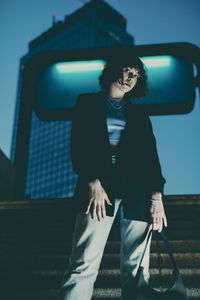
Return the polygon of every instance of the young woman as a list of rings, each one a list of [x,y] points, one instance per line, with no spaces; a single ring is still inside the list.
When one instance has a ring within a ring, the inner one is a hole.
[[[163,223],[167,227],[167,222],[162,201],[162,197],[165,180],[162,175],[156,147],[156,143],[150,120],[143,107],[131,103],[129,99],[145,97],[148,93],[146,85],[146,72],[143,64],[137,56],[108,62],[100,77],[101,92],[95,93],[82,94],[78,98],[72,122],[71,141],[71,156],[73,168],[79,177],[74,197],[78,209],[75,227],[73,246],[69,267],[64,277],[58,298],[60,300],[88,300],[92,298],[94,283],[98,274],[99,267],[107,239],[115,217],[118,211],[120,218],[121,244],[121,275],[122,299],[129,299],[129,291],[133,283],[144,248],[148,231],[153,226],[154,230],[162,231]],[[143,262],[145,279],[149,279],[149,248]]]

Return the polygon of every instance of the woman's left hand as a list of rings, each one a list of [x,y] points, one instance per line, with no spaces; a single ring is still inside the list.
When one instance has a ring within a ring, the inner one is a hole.
[[[151,201],[150,211],[152,220],[153,228],[153,230],[158,230],[158,232],[161,232],[163,227],[163,222],[164,224],[164,226],[167,227],[167,220],[162,200],[162,195],[160,192],[156,192],[152,194]]]

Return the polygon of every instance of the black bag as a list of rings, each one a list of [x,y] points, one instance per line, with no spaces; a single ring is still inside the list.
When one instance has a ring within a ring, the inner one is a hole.
[[[131,299],[136,300],[186,300],[188,299],[186,293],[180,273],[174,258],[165,234],[162,231],[160,234],[164,242],[172,262],[173,268],[173,285],[168,289],[164,291],[158,291],[149,286],[149,285],[144,279],[143,272],[143,268],[141,265],[144,256],[146,251],[147,246],[150,241],[150,238],[152,234],[152,230],[150,230],[148,236],[145,248],[142,257],[140,261],[139,268],[136,277],[134,292],[134,297]]]

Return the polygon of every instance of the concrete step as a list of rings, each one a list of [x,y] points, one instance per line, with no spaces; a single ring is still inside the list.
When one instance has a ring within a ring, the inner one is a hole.
[[[10,272],[0,272],[0,280],[2,285],[2,289],[8,289],[12,282],[12,289],[31,290],[45,288],[57,288],[61,281],[64,272],[55,269],[53,270],[48,270],[32,271],[26,272],[28,271],[19,272],[14,269],[12,273]],[[95,285],[95,287],[102,288],[115,288],[120,286],[120,269],[101,269],[97,278]],[[200,268],[180,268],[180,272],[185,286],[198,288],[200,280]],[[161,277],[163,286],[168,286],[172,280],[172,269],[162,268]],[[151,285],[155,286],[159,286],[160,282],[159,271],[157,268],[150,268],[150,281]]]
[[[98,277],[96,283],[96,287],[116,287],[120,285],[120,270],[118,269],[100,269]],[[200,269],[198,268],[179,268],[184,283],[186,287],[199,287],[200,277]],[[161,274],[162,284],[165,286],[169,286],[172,282],[172,269],[166,268],[162,268]],[[150,271],[150,284],[153,286],[159,286],[160,282],[159,271],[157,268],[151,268]]]
[[[75,218],[73,203],[54,199],[53,201],[45,200],[33,202],[33,200],[19,203],[0,204],[0,280],[2,288],[0,291],[0,300],[9,300],[13,299],[28,300],[56,300],[56,292],[61,281],[64,271],[67,267],[71,245],[73,231]],[[198,201],[187,198],[187,200],[175,197],[167,198],[165,204],[169,225],[166,231],[166,234],[178,265],[190,299],[200,300],[200,237],[199,233],[200,225],[200,195]],[[102,300],[111,299],[119,300],[121,293],[120,286],[119,265],[120,239],[119,222],[117,217],[107,243],[100,270],[95,286],[95,288],[93,300]],[[162,240],[156,241],[154,238],[151,245],[150,276],[150,284],[155,287],[159,286],[160,282],[157,257],[155,252],[158,245],[163,263],[162,274],[162,286],[169,286],[172,278],[169,258]]]
[[[20,299],[21,300],[56,300],[56,297],[58,292],[58,288],[53,288],[51,287],[47,289],[42,289],[42,288],[39,290],[36,288],[32,290],[16,290],[16,291],[11,289],[6,291],[0,291],[0,296],[2,300]],[[105,287],[101,288],[94,288],[94,291],[92,300],[105,300],[109,299],[114,300],[121,300],[121,288],[119,287],[112,288],[108,287]],[[185,289],[188,297],[188,300],[200,300],[200,288],[196,287],[190,287]],[[160,290],[159,286],[154,286],[150,285],[151,287]]]
[[[26,242],[22,241],[22,242],[15,241],[4,243],[0,242],[0,252],[1,256],[5,254],[6,255],[25,255],[28,253],[31,255],[49,255],[54,254],[59,255],[63,254],[65,255],[70,254],[71,250],[71,240],[67,241],[60,241],[56,242],[52,241],[40,241],[36,243],[33,241]],[[191,240],[169,240],[170,246],[173,252],[178,252],[183,253],[187,252],[191,253],[200,252],[200,240]],[[105,253],[120,253],[120,241],[114,241],[108,240],[105,249]],[[166,252],[166,247],[162,241],[158,241],[158,247],[161,252]],[[151,251],[154,252],[156,251],[156,243],[157,243],[154,239],[151,244]],[[13,251],[14,248],[14,253]]]
[[[70,242],[72,241],[73,231],[73,227],[62,231],[63,232],[52,232],[47,230],[44,226],[37,230],[30,230],[28,226],[25,223],[24,226],[19,230],[15,232],[14,230],[11,232],[3,232],[0,236],[1,245],[3,243],[15,242],[18,247],[19,247],[21,243],[33,243],[48,242],[52,241],[52,243],[58,243],[66,240]],[[173,227],[165,229],[166,235],[169,240],[199,239],[200,237],[199,230],[200,226],[196,226],[192,229],[188,228],[173,228]],[[114,227],[111,231],[108,239],[114,241],[120,240],[120,231],[119,227]],[[23,229],[26,228],[26,230]]]
[[[75,215],[76,205],[72,199],[33,199],[29,201],[4,202],[0,202],[0,225],[8,221],[8,224],[21,224],[37,218],[37,224],[45,224],[54,222],[64,222],[69,224]],[[182,201],[181,196],[174,197],[170,196],[164,197],[164,203],[167,215],[170,220],[177,221],[177,216],[180,221],[193,220],[198,218],[200,210],[200,196],[198,195],[195,200],[190,200],[191,196],[186,196]],[[66,219],[66,214],[68,216]]]
[[[41,228],[43,228],[48,232],[55,233],[55,234],[59,232],[63,233],[67,229],[73,229],[75,218],[70,219],[70,217],[63,221],[62,220],[58,222],[52,221],[47,222],[47,220],[43,218],[43,222],[38,222],[38,219],[36,224],[34,224],[35,216],[32,218],[29,217],[27,220],[22,220],[22,219],[14,221],[9,222],[8,218],[5,218],[4,223],[1,219],[0,226],[1,224],[0,230],[0,234],[3,235],[3,233],[9,233],[21,231],[22,228],[24,228],[24,223],[32,232],[37,231],[35,232],[40,232]],[[178,227],[178,229],[184,229],[189,227],[192,228],[196,225],[200,225],[200,221],[199,218],[194,219],[194,213],[192,218],[184,220],[178,219],[177,221],[177,217],[175,220],[170,218],[170,215],[168,218],[170,222],[168,224],[168,228],[174,228]],[[115,222],[113,225],[112,229],[117,229],[119,226],[119,221],[117,218]]]
[[[112,289],[108,288],[96,288],[94,291],[94,292],[92,300],[103,300],[108,298],[109,299],[116,300],[120,300],[121,298],[121,289],[119,288]],[[196,288],[186,288],[187,297],[188,295],[189,299],[187,300],[193,300],[191,299],[200,300],[200,289]],[[158,287],[154,287],[155,289],[157,288],[158,290]]]
[[[27,255],[23,256],[19,255],[15,256],[16,255],[4,255],[1,261],[1,271],[12,271],[13,269],[17,269],[21,271],[45,270],[52,270],[54,269],[65,270],[68,264],[69,259],[69,255]],[[175,253],[174,257],[179,267],[192,268],[200,267],[200,253]],[[120,268],[120,254],[104,254],[101,264],[101,267],[106,269],[113,268]],[[161,253],[160,255],[162,263],[162,267],[167,267],[171,266],[171,261],[169,255],[165,253]],[[150,258],[150,267],[154,268],[159,266],[158,255],[155,253],[151,253]]]
[[[15,299],[26,300],[56,300],[57,293],[58,289],[50,289],[46,290],[42,290],[38,291],[36,290],[31,292],[25,293],[27,292],[19,292],[15,295]],[[95,288],[94,291],[92,300],[108,300],[106,299],[115,300],[121,300],[121,289],[119,288]],[[188,296],[188,300],[200,300],[200,289],[196,288],[186,288],[186,292]],[[11,300],[11,294],[5,293],[6,294],[2,295],[2,300]],[[159,287],[154,287],[157,288]]]

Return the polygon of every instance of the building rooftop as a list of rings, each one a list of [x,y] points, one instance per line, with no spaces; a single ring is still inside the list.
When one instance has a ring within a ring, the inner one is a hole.
[[[51,37],[56,36],[60,31],[65,30],[77,22],[81,19],[85,18],[89,18],[95,11],[98,12],[99,19],[103,19],[105,23],[106,22],[110,23],[114,23],[118,26],[123,30],[126,30],[126,18],[124,17],[103,0],[91,0],[82,7],[73,13],[69,15],[66,15],[65,20],[66,21],[60,21],[56,22],[53,26],[33,40],[29,43],[29,51],[33,50],[35,48],[39,45],[50,39]]]

